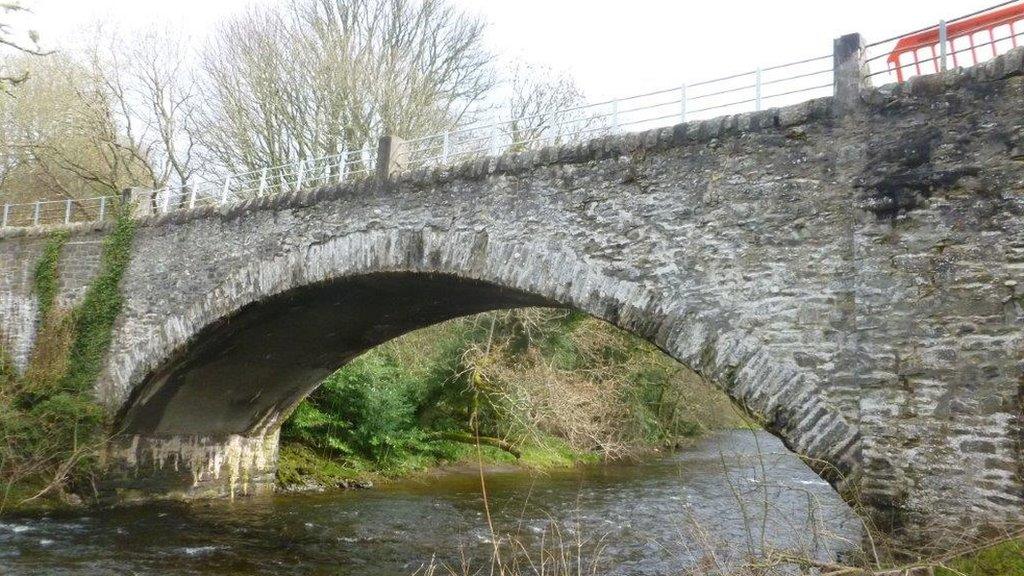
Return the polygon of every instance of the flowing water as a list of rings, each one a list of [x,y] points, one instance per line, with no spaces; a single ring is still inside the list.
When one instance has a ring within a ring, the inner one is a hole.
[[[26,518],[8,518],[0,522],[0,575],[243,574],[317,574],[374,576],[412,574],[432,559],[457,566],[465,559],[486,573],[494,547],[485,514],[478,470],[466,470],[385,485],[371,490],[276,496],[248,501],[150,505]],[[713,557],[725,562],[762,546],[797,549],[826,559],[859,543],[860,533],[855,516],[830,488],[774,438],[762,432],[736,431],[713,434],[671,455],[639,463],[588,466],[539,475],[517,470],[488,472],[486,482],[494,530],[507,545],[509,534],[537,559],[537,550],[557,551],[560,540],[566,552],[574,556],[580,543],[585,564],[598,557],[600,574],[667,575]]]

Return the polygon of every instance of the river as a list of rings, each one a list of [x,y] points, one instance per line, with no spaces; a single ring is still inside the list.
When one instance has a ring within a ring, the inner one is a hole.
[[[235,502],[166,503],[0,520],[0,575],[89,575],[159,574],[166,575],[276,574],[390,576],[415,573],[431,561],[459,566],[464,558],[475,567],[487,566],[493,551],[477,470],[466,469],[391,483],[369,490],[276,496]],[[765,544],[774,548],[796,548],[825,560],[859,543],[860,529],[855,516],[830,488],[774,438],[762,432],[734,431],[711,434],[673,454],[643,462],[588,466],[542,474],[516,470],[491,471],[485,476],[492,522],[502,544],[502,559],[509,562],[509,535],[537,561],[539,548],[555,552],[560,538],[565,552],[575,558],[578,543],[585,566],[596,560],[599,574],[647,575],[676,573],[699,562],[725,563]]]

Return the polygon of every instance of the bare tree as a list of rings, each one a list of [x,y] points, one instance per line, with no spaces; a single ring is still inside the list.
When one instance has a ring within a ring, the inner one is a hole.
[[[588,129],[595,121],[581,108],[586,102],[584,96],[571,77],[563,73],[557,73],[548,67],[517,61],[509,67],[511,72],[507,81],[509,94],[505,110],[508,120],[502,129],[514,148],[523,149],[533,143],[542,141],[552,143],[563,139],[575,131]]]
[[[0,111],[3,154],[6,159],[2,182],[5,196],[17,200],[53,199],[58,198],[77,199],[113,191],[144,178],[148,171],[140,163],[141,155],[124,136],[117,122],[111,96],[104,90],[101,80],[86,66],[63,54],[55,54],[41,58],[22,58],[13,60],[13,65],[27,71],[27,79],[11,89],[12,97],[0,100]]]
[[[2,16],[0,20],[0,46],[10,48],[17,52],[34,55],[44,55],[48,53],[40,48],[38,33],[34,30],[27,30],[24,40],[15,32],[15,28],[8,21],[11,16],[15,14],[28,12],[29,10],[18,2],[0,2],[0,12]],[[22,83],[28,78],[28,73],[23,70],[19,72],[12,72],[0,71],[0,92],[8,93],[12,87]]]
[[[200,105],[199,88],[195,74],[189,63],[191,59],[187,42],[182,35],[172,30],[154,28],[118,45],[118,50],[125,58],[125,65],[119,72],[111,71],[121,87],[114,91],[120,101],[126,102],[122,107],[126,123],[131,116],[135,116],[142,127],[138,145],[150,152],[147,163],[152,169],[152,179],[157,188],[171,185],[187,187],[201,169],[197,152]]]
[[[234,170],[251,170],[308,158],[356,150],[372,145],[380,134],[388,132],[410,136],[442,130],[457,124],[493,85],[488,53],[483,48],[483,24],[439,0],[295,0],[285,8],[254,7],[223,25],[205,51],[206,95],[209,111],[203,132],[210,140],[209,147],[220,164]]]
[[[102,97],[93,101],[97,111],[104,110],[109,116],[107,124],[117,131],[102,143],[107,147],[120,149],[137,167],[134,184],[162,188],[169,186],[187,187],[200,169],[199,157],[196,152],[200,103],[198,84],[191,65],[192,57],[187,39],[178,30],[150,28],[126,37],[118,31],[108,31],[100,25],[93,36],[95,42],[85,51],[89,56],[88,66],[95,80],[97,93]]]
[[[168,186],[188,186],[200,171],[197,143],[199,92],[190,64],[187,41],[172,31],[151,29],[127,38],[99,26],[88,35],[88,44],[76,49],[39,58],[22,57],[11,62],[12,67],[26,70],[28,79],[11,88],[12,97],[0,101],[0,147],[5,161],[0,166],[0,189],[12,200],[75,199],[77,208],[94,217],[99,203],[80,202],[87,197],[111,194],[131,186],[162,188]]]
[[[187,202],[186,190],[205,181],[216,182],[226,173],[251,172],[296,161],[371,148],[380,134],[391,133],[410,137],[443,131],[470,122],[497,99],[490,55],[483,47],[483,24],[440,0],[293,0],[283,7],[253,6],[225,22],[197,56],[189,39],[174,30],[148,29],[127,36],[100,26],[90,32],[86,46],[31,62],[13,62],[14,67],[34,68],[39,80],[22,82],[12,103],[1,103],[4,161],[0,167],[0,189],[17,188],[22,198],[77,198],[112,193],[130,186],[182,188],[178,201]],[[511,66],[501,106],[507,138],[515,142],[558,139],[571,130],[564,117],[551,112],[583,103],[582,93],[567,76],[519,62]],[[476,141],[472,131],[462,136]]]
[[[104,44],[96,44],[88,53],[88,60],[84,63],[87,82],[74,85],[80,112],[80,135],[96,153],[101,161],[94,164],[83,164],[75,148],[70,149],[59,142],[49,144],[48,151],[60,165],[82,179],[95,183],[98,187],[111,192],[133,185],[156,186],[156,173],[151,160],[155,142],[146,138],[145,129],[135,114],[127,82],[122,71],[125,64],[116,50],[104,51]]]

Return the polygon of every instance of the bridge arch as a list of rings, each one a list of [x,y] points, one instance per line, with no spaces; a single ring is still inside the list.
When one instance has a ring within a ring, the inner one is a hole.
[[[763,418],[766,428],[810,461],[822,476],[842,490],[845,480],[856,477],[859,435],[855,426],[820,396],[815,376],[735,326],[741,322],[726,309],[705,309],[671,286],[655,285],[590,261],[566,247],[541,242],[496,240],[483,229],[460,231],[425,227],[355,232],[292,249],[265,260],[249,263],[225,277],[218,287],[167,318],[143,344],[114,350],[105,382],[108,398],[128,398],[116,407],[121,436],[110,454],[114,469],[122,471],[130,487],[158,472],[154,488],[167,492],[169,481],[184,493],[258,491],[273,479],[277,429],[293,408],[329,374],[366,349],[412,330],[459,316],[496,309],[529,306],[557,306],[579,310],[639,336],[717,384],[740,405]],[[118,382],[128,387],[128,394],[116,394]]]

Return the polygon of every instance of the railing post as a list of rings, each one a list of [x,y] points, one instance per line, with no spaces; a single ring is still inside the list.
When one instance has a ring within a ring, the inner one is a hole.
[[[33,226],[38,226],[40,218],[41,205],[41,201],[36,201],[34,209]]]
[[[406,144],[404,140],[396,136],[382,136],[379,141],[376,170],[378,179],[382,181],[387,181],[395,174],[407,168],[408,157]]]
[[[680,100],[681,104],[680,113],[680,123],[686,123],[687,107],[687,95],[686,84],[683,84],[680,89]]]
[[[612,108],[613,130],[617,133],[620,125],[619,120],[619,112],[618,101],[612,101]]]
[[[165,214],[170,211],[170,205],[171,191],[169,188],[165,188],[163,191],[164,196],[163,196],[161,204],[162,212]],[[159,194],[159,192],[156,193]]]
[[[67,199],[65,205],[65,209],[64,224],[70,224],[72,202],[71,199]]]
[[[100,203],[98,217],[98,222],[103,222],[105,217],[106,207],[106,203],[107,197],[103,195],[100,199]]]
[[[220,201],[221,206],[226,203],[228,198],[230,182],[232,180],[230,175],[225,178],[224,185],[222,191]]]
[[[7,227],[9,219],[10,204],[5,204],[4,206],[2,220],[2,224],[0,227]]]
[[[940,70],[944,72],[948,70],[947,60],[948,48],[947,50],[948,36],[948,28],[945,20],[940,20],[939,27],[940,60]],[[995,47],[993,45],[993,52]]]
[[[264,167],[261,172],[257,196],[262,196],[264,192],[267,180],[268,168]]]
[[[191,187],[188,187],[189,195],[189,210],[194,209],[196,203],[197,197],[197,190],[195,186]]]
[[[762,111],[762,69],[758,67],[755,74],[755,111]]]
[[[442,148],[441,160],[441,164],[447,164],[449,156],[450,148],[450,133],[446,131],[443,135]]]
[[[347,154],[347,150],[343,149],[338,167],[338,173],[337,180],[338,184],[343,183],[346,175],[348,152]]]
[[[860,103],[860,93],[862,89],[870,87],[870,83],[866,53],[866,45],[862,36],[858,33],[845,35],[834,40],[833,64],[834,84],[834,111],[837,116],[844,116],[857,109]]]
[[[148,216],[158,212],[156,191],[149,190],[139,187],[127,188],[122,191],[121,198],[121,204],[123,208],[130,210],[131,216],[139,218]]]
[[[296,182],[295,187],[295,191],[299,191],[301,189],[304,173],[305,160],[300,160],[298,163],[298,170]]]

